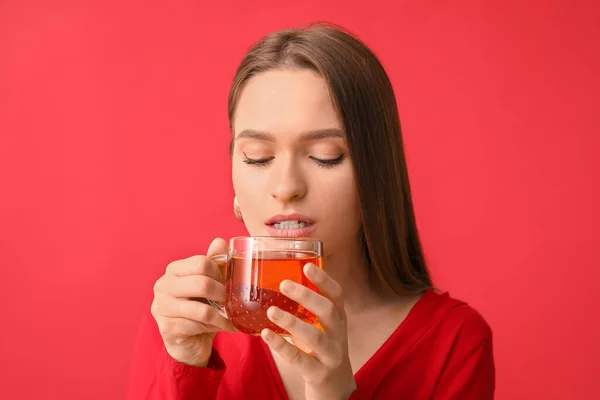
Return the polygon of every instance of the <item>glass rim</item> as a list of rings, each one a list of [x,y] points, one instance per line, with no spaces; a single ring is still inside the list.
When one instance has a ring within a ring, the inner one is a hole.
[[[320,239],[305,237],[293,237],[271,236],[236,236],[231,238],[230,237],[230,242],[241,240],[252,240],[256,239],[265,240],[274,240],[287,241],[310,242],[321,242]]]

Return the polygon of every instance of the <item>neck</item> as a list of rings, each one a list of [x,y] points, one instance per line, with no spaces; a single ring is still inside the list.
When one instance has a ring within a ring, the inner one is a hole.
[[[325,261],[325,270],[331,277],[339,283],[342,288],[342,300],[347,316],[351,317],[357,315],[388,302],[399,299],[397,295],[383,285],[379,285],[372,280],[369,271],[369,265],[363,254],[353,254],[349,252],[338,252],[340,253],[329,255]]]

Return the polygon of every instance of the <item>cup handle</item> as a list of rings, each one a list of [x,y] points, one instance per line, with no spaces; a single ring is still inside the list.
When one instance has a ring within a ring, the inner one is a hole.
[[[227,275],[228,273],[227,268],[227,264],[229,260],[228,254],[220,254],[209,257],[210,259],[217,263],[219,267],[222,277],[222,283],[226,285],[227,281]],[[208,299],[206,299],[210,305],[214,307],[218,311],[220,315],[229,320],[229,318],[226,312],[224,304],[219,302]]]

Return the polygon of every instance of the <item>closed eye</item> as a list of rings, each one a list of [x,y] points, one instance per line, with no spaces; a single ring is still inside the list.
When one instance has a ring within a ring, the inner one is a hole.
[[[316,162],[318,166],[325,167],[332,167],[341,163],[344,160],[346,153],[342,154],[338,157],[333,159],[322,159],[311,156],[309,158]]]
[[[268,157],[260,158],[256,159],[250,158],[245,154],[247,153],[243,153],[244,155],[244,162],[249,165],[264,166],[268,165],[274,158],[275,157]]]
[[[346,155],[345,153],[337,157],[332,159],[323,159],[312,156],[309,156],[310,159],[316,162],[319,167],[330,168],[336,165],[341,164],[344,159]],[[244,152],[244,163],[249,165],[262,166],[267,166],[275,157],[271,156],[271,157],[258,158],[256,159],[248,157]]]

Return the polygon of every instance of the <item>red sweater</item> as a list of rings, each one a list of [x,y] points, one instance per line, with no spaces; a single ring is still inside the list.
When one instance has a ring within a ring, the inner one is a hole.
[[[350,399],[384,399],[419,400],[424,399],[451,400],[493,400],[495,380],[491,330],[479,313],[465,303],[451,298],[447,293],[441,294],[429,290],[422,297],[391,336],[354,376],[358,387]],[[238,333],[218,333],[215,338],[213,352],[207,368],[197,368],[176,362],[167,354],[153,318],[149,315],[143,325],[134,356],[128,396],[129,400],[256,399],[288,399],[284,387],[268,348],[261,338]]]

